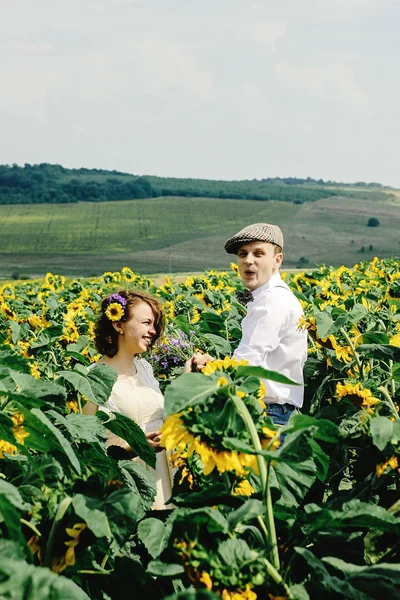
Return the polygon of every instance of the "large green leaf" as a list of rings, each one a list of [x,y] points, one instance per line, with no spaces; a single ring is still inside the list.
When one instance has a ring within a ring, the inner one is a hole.
[[[316,478],[316,464],[311,458],[296,465],[283,462],[276,463],[271,469],[271,487],[277,489],[280,496],[276,503],[278,507],[282,506],[290,508],[299,506]]]
[[[26,407],[42,407],[44,403],[55,404],[64,404],[66,399],[66,390],[61,386],[53,382],[38,380],[30,375],[11,370],[9,373],[16,387],[9,392],[9,396],[18,401]]]
[[[319,444],[313,439],[309,442],[312,449],[312,457],[316,464],[317,468],[316,474],[318,479],[322,482],[324,482],[327,476],[329,468],[330,460],[329,455],[324,452]]]
[[[236,370],[235,378],[237,379],[241,377],[248,377],[252,376],[284,384],[297,386],[301,384],[292,380],[283,375],[282,375],[277,372],[268,370],[261,367],[253,366],[238,366]]]
[[[110,396],[112,388],[117,379],[118,375],[116,371],[111,367],[101,363],[94,364],[96,365],[88,370],[87,378],[90,383],[94,398],[96,399],[96,404],[101,405],[106,403]]]
[[[10,483],[0,478],[0,522],[3,522],[8,532],[10,539],[16,540],[25,547],[25,539],[21,531],[20,512],[26,512],[32,507],[23,501],[17,488]]]
[[[164,563],[157,559],[151,561],[148,565],[147,572],[151,575],[159,577],[176,577],[183,574],[185,571],[183,566],[179,564],[169,563]]]
[[[77,494],[73,496],[72,503],[75,513],[85,521],[88,527],[96,537],[102,537],[111,538],[112,534],[106,513],[104,510],[104,502],[97,498],[93,498],[85,496],[82,494]]]
[[[384,508],[371,503],[364,502],[356,499],[344,503],[341,510],[333,510],[313,504],[308,504],[303,508],[307,516],[305,528],[310,535],[313,531],[332,530],[338,530],[346,528],[368,529],[373,528],[377,528],[383,531],[392,531],[395,526],[400,532],[400,520]]]
[[[74,452],[70,443],[60,431],[46,416],[41,410],[37,409],[32,409],[31,414],[35,416],[39,420],[56,439],[59,445],[63,450],[65,454],[68,458],[71,464],[79,475],[81,472],[79,461]]]
[[[331,329],[334,323],[333,319],[331,317],[328,313],[320,311],[315,310],[315,314],[317,331],[319,338],[325,338],[328,336]]]
[[[62,334],[63,329],[62,325],[52,325],[45,329],[41,330],[36,340],[31,344],[31,348],[34,349],[41,348],[45,346],[49,345],[57,341]]]
[[[228,514],[227,518],[230,526],[233,530],[239,523],[243,523],[253,519],[265,512],[265,507],[263,502],[259,500],[251,499],[243,503],[239,508],[232,512]]]
[[[154,450],[147,441],[144,433],[140,427],[130,418],[116,412],[111,419],[104,411],[98,411],[97,416],[109,431],[120,437],[128,443],[134,454],[138,456],[153,468],[155,468],[156,462],[156,455]]]
[[[203,589],[196,590],[194,589],[186,589],[185,591],[176,593],[165,598],[165,600],[219,600],[221,595],[217,595],[210,591]]]
[[[2,558],[0,566],[0,597],[5,599],[16,600],[59,600],[90,600],[86,593],[75,583],[69,579],[52,573],[49,569],[41,567],[36,567],[25,562],[6,558]]]
[[[373,565],[363,566],[351,564],[338,558],[332,557],[327,557],[322,559],[325,564],[327,564],[345,576],[345,580],[360,594],[360,598],[364,595],[369,598],[379,600],[398,600],[400,592],[400,564],[395,564],[381,563],[377,565]]]
[[[118,465],[125,480],[130,488],[137,493],[140,498],[142,506],[144,510],[149,510],[153,504],[157,491],[155,479],[152,473],[147,470],[143,465],[130,460],[118,461]]]
[[[374,444],[378,449],[382,451],[386,448],[387,444],[391,442],[394,434],[393,427],[393,422],[388,418],[381,416],[377,416],[370,420],[370,432],[372,436],[372,440]]]
[[[166,528],[163,522],[155,518],[148,518],[140,521],[138,528],[138,536],[146,548],[153,559],[159,556],[164,548],[163,543],[166,531]]]
[[[61,371],[57,372],[58,380],[63,380],[67,381],[81,394],[89,401],[97,405],[104,405],[110,396],[112,388],[117,378],[117,374],[115,370],[104,364],[99,364],[88,370],[84,369],[81,373],[76,370],[72,371]]]
[[[321,561],[311,552],[305,548],[295,547],[296,553],[302,556],[312,571],[311,582],[313,594],[310,596],[313,598],[322,598],[327,591],[334,592],[338,595],[332,597],[345,600],[370,600],[370,596],[364,594],[358,590],[354,589],[352,585],[333,575],[332,577]]]
[[[303,429],[307,429],[310,428],[310,432],[315,439],[326,442],[335,443],[342,437],[339,429],[333,422],[326,419],[319,419],[308,416],[307,415],[293,414],[287,427],[285,427],[285,433],[289,433]]]
[[[230,343],[224,338],[218,335],[210,333],[206,333],[202,335],[210,344],[212,349],[216,352],[219,357],[223,357],[231,355],[232,349]]]
[[[89,443],[100,443],[104,442],[107,436],[106,430],[99,420],[96,416],[86,415],[72,413],[64,417],[55,411],[51,410],[46,412],[59,424],[67,429],[73,440],[78,442],[83,441]]]
[[[176,413],[203,402],[218,389],[216,379],[214,376],[206,377],[200,373],[185,373],[173,381],[167,388],[165,394],[165,412],[166,416]]]
[[[379,344],[362,344],[357,347],[357,352],[365,357],[370,358],[375,358],[385,360],[390,359],[396,362],[400,362],[400,348],[395,346]]]
[[[142,507],[140,497],[133,491],[127,487],[115,491],[108,496],[104,504],[104,506],[114,541],[112,545],[115,550],[119,549],[135,531],[137,521],[141,519],[144,515],[144,511]]]

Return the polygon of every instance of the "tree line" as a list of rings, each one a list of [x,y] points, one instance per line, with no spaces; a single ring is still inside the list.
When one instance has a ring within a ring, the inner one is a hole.
[[[111,201],[115,200],[142,199],[165,196],[201,197],[257,200],[261,201],[276,200],[301,203],[339,195],[380,200],[388,197],[389,194],[380,190],[381,184],[360,182],[351,186],[365,189],[350,190],[328,189],[330,186],[349,185],[309,178],[269,178],[258,180],[230,181],[219,181],[195,179],[185,179],[136,176],[120,172],[97,169],[67,169],[59,165],[44,163],[36,165],[0,165],[0,204],[65,203]]]

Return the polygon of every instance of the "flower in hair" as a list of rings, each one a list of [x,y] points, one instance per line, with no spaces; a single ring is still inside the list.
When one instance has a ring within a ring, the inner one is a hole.
[[[119,303],[125,308],[127,304],[127,299],[123,297],[119,294],[117,293],[113,293],[110,297],[108,303],[109,301],[109,305],[112,302],[117,302]]]
[[[124,308],[120,303],[116,302],[111,302],[113,303],[110,303],[105,311],[105,315],[107,316],[110,321],[114,321],[116,322],[121,320],[121,319],[124,315]]]

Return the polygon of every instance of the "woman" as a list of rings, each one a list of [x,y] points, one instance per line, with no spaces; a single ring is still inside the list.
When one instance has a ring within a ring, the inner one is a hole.
[[[101,313],[96,324],[95,333],[95,343],[98,350],[103,356],[99,362],[104,363],[114,368],[118,374],[118,379],[114,385],[109,399],[104,408],[107,412],[120,413],[132,418],[143,430],[149,443],[156,451],[156,470],[152,469],[137,457],[133,459],[141,463],[156,476],[157,494],[152,509],[157,510],[166,509],[165,503],[171,496],[172,478],[165,451],[160,445],[160,430],[164,416],[164,401],[150,364],[137,356],[147,351],[162,334],[164,327],[164,317],[161,305],[158,300],[141,291],[121,290],[103,299],[101,306]],[[124,449],[132,456],[132,451],[126,441],[108,431],[107,447],[116,446]],[[88,401],[83,410],[84,414],[95,414],[98,407]],[[191,371],[191,361],[187,361],[184,371]]]

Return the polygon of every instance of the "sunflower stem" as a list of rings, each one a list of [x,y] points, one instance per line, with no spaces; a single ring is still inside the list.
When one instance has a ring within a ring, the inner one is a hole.
[[[363,373],[362,369],[362,365],[358,354],[352,341],[350,337],[346,331],[342,326],[340,330],[350,347],[355,358],[358,368],[360,377],[362,377]]]
[[[257,460],[263,492],[264,501],[266,508],[266,528],[269,535],[269,539],[271,546],[271,557],[274,569],[278,570],[280,567],[279,556],[275,526],[272,502],[269,483],[269,470],[266,465],[264,458],[259,454],[257,454]],[[248,431],[256,451],[263,451],[257,430],[249,412],[244,402],[236,394],[230,397],[235,406],[238,413],[242,418]]]
[[[393,401],[386,387],[378,387],[378,391],[380,391],[389,404],[392,410],[394,418],[397,420],[400,419]]]

